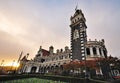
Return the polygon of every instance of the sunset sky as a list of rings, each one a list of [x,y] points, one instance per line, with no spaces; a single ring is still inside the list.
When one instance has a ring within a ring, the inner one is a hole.
[[[84,14],[86,19],[87,29],[87,33],[88,39],[94,40],[96,39],[98,40],[105,39],[106,48],[108,49],[108,55],[110,55],[120,57],[120,0],[0,0],[0,64],[2,60],[5,60],[5,65],[11,64],[13,60],[17,60],[21,52],[22,51],[23,51],[23,55],[25,55],[30,52],[29,59],[30,59],[34,57],[38,50],[41,44],[43,48],[48,49],[52,44],[54,47],[56,53],[56,49],[60,49],[65,47],[66,45],[70,47],[70,26],[69,28],[70,22],[70,16],[74,14],[76,5],[78,4],[78,8],[82,10]]]

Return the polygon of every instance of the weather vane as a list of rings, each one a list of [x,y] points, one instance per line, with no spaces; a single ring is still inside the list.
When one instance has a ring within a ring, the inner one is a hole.
[[[78,1],[76,1],[77,5],[76,4],[75,12],[78,8]]]

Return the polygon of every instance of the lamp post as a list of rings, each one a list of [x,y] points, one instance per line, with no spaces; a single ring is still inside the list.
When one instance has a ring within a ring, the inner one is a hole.
[[[17,66],[18,64],[19,65],[23,54],[23,51],[22,51],[19,56],[18,60],[17,61]],[[15,72],[16,74],[20,72],[19,67],[19,66],[18,66],[15,68]],[[29,54],[29,52],[27,55],[28,58]]]
[[[0,67],[2,71],[4,64],[3,65],[4,61],[4,60],[2,60],[1,63]]]
[[[109,72],[111,80],[113,80],[113,74],[112,67],[115,65],[111,63],[110,65],[109,63],[110,71]]]

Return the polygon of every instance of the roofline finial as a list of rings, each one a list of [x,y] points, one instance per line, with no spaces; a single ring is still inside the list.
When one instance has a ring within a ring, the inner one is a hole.
[[[78,4],[77,3],[75,10],[76,12],[78,8]]]
[[[75,12],[78,8],[78,0],[76,2],[77,4],[75,8]]]

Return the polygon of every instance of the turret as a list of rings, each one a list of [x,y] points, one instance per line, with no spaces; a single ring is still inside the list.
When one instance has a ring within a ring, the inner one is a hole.
[[[68,52],[69,49],[67,45],[65,48],[65,52]]]
[[[54,48],[55,47],[51,46],[49,48],[50,55],[52,55],[54,52]]]

